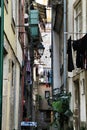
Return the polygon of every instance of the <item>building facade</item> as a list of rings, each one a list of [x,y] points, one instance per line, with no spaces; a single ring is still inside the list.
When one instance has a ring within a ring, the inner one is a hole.
[[[86,74],[87,76],[86,67],[86,61],[87,59],[83,53],[80,51],[81,56],[82,54],[82,59],[80,63],[81,66],[79,66],[79,62],[80,60],[78,59],[79,55],[78,56],[78,52],[77,48],[75,51],[74,41],[77,40],[75,41],[82,39],[86,39],[87,21],[86,23],[87,15],[87,1],[79,0],[73,0],[72,2],[68,1],[67,6],[67,34],[68,44],[71,36],[71,45],[73,61],[74,68],[70,67],[72,68],[71,71],[68,63],[68,88],[71,93],[72,93],[71,104],[71,108],[73,112],[73,119],[71,119],[73,122],[73,127],[75,130],[80,129],[82,128],[87,129],[87,123],[86,125],[87,120],[86,107],[87,101],[86,86],[87,88]],[[84,52],[85,53],[87,50],[86,44],[85,41],[81,41],[81,43],[81,44],[79,43],[78,44],[80,47]],[[69,52],[68,54],[68,60],[69,58]],[[81,47],[81,45],[83,43],[82,47]],[[86,49],[84,49],[82,48],[83,47]],[[85,63],[84,61],[85,58]]]
[[[73,113],[73,116],[70,117],[70,121],[69,124],[70,128],[77,130],[81,129],[85,129],[87,128],[86,109],[87,96],[86,91],[87,82],[86,81],[86,62],[87,58],[85,56],[87,50],[86,43],[86,32],[87,28],[86,23],[87,16],[86,18],[87,12],[87,8],[86,10],[87,4],[87,2],[82,0],[74,0],[72,1],[66,0],[66,2],[61,0],[60,2],[55,1],[55,3],[51,3],[52,5],[53,22],[52,20],[53,28],[53,88],[55,88],[55,87],[60,89],[64,83],[64,74],[65,72],[64,67],[66,64],[66,90],[67,92],[71,92],[71,98],[70,107]],[[66,43],[66,53],[64,53],[64,42]],[[62,4],[63,5],[64,5],[62,10],[60,9]],[[66,30],[64,30],[64,28],[66,25]],[[64,62],[64,57],[66,60],[66,62]],[[57,8],[58,10],[56,14],[56,12]],[[62,19],[64,21],[60,22]],[[56,20],[59,18],[59,21]],[[64,10],[65,8],[66,6],[66,10]],[[63,40],[65,40],[66,37],[66,41]],[[75,46],[79,45],[78,46],[78,47]],[[65,22],[66,24],[63,23]]]
[[[19,13],[18,15],[19,9],[19,4],[21,4],[17,1],[9,0],[4,0],[4,48],[3,65],[3,96],[2,113],[2,129],[5,130],[19,129],[20,127],[20,118],[21,112],[19,111],[20,105],[20,100],[21,84],[20,79],[21,79],[20,75],[21,75],[22,62],[23,58],[22,53],[22,49],[21,44],[18,38],[18,28],[15,27],[19,24]],[[7,124],[5,125],[4,126],[4,121]],[[21,5],[22,7],[22,2]]]

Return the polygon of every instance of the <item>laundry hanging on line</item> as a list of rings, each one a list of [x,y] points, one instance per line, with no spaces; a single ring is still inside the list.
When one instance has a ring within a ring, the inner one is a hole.
[[[67,54],[68,54],[68,62],[70,62],[72,63],[68,63],[68,71],[70,72],[75,68],[72,67],[73,65],[72,61],[71,61],[70,56],[72,53],[72,47],[75,52],[76,50],[76,64],[77,68],[86,69],[87,69],[87,34],[81,38],[77,40],[72,40],[71,39],[70,37],[68,40],[68,47],[71,42],[72,41],[71,49],[70,51],[70,48]]]
[[[71,35],[69,39],[68,38],[67,48],[68,60],[68,71],[71,72],[72,72],[73,69],[74,71],[74,67],[72,55],[72,51],[71,40]]]

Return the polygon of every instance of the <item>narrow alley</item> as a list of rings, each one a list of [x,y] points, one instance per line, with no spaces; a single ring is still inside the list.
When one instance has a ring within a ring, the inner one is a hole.
[[[87,0],[23,0],[1,0],[0,3],[0,130],[87,130]]]

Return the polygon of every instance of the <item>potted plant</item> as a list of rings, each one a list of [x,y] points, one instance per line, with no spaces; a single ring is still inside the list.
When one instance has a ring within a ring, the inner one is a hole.
[[[59,95],[58,93],[56,100],[52,101],[52,105],[51,103],[54,114],[54,120],[52,124],[53,126],[54,124],[54,126],[59,128],[59,130],[64,130],[64,126],[66,123],[67,125],[70,117],[70,116],[74,115],[73,114],[70,109],[69,106],[70,99],[71,95],[71,93],[60,93]]]

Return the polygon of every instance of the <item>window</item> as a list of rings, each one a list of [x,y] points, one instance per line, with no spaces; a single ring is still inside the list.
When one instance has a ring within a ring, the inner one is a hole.
[[[45,91],[45,98],[49,98],[50,96],[50,91]]]
[[[82,95],[86,94],[85,93],[85,79],[82,79]]]
[[[81,0],[77,1],[74,3],[74,32],[75,32],[77,33],[73,36],[75,36],[74,39],[76,39],[76,40],[81,38],[82,36],[82,32],[81,34],[82,30],[82,5]],[[77,68],[76,63],[76,58],[77,52],[75,52],[77,51],[73,52],[74,61],[75,73],[79,73],[78,72],[80,68]]]
[[[81,35],[82,27],[82,9],[81,5],[82,5],[80,1],[75,8],[75,29],[76,35],[76,39],[79,39],[80,38],[82,34]]]

